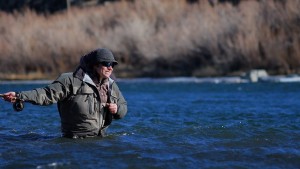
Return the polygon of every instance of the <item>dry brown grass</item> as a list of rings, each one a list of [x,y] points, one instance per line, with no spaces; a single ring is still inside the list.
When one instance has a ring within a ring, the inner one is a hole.
[[[123,1],[100,6],[80,9],[73,7],[69,13],[63,12],[48,16],[39,15],[32,11],[28,10],[23,13],[16,13],[12,14],[0,13],[0,78],[8,74],[44,74],[45,78],[52,78],[62,72],[74,70],[82,54],[99,47],[106,47],[111,49],[121,63],[116,71],[118,77],[151,76],[204,76],[225,75],[257,68],[267,69],[271,73],[299,73],[300,59],[300,0],[272,1],[243,1],[236,7],[228,3],[220,3],[213,6],[205,0],[190,4],[183,0],[136,0],[135,2]]]

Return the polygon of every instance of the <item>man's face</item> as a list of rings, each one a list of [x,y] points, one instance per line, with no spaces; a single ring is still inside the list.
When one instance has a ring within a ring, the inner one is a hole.
[[[96,66],[95,67],[96,71],[100,76],[100,78],[109,78],[112,73],[113,69],[114,63],[110,62],[103,62],[101,63]]]

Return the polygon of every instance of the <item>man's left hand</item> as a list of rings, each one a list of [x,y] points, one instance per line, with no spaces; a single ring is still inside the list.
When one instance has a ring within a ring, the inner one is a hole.
[[[108,109],[112,114],[116,114],[118,109],[117,104],[113,103],[107,103],[106,105]]]

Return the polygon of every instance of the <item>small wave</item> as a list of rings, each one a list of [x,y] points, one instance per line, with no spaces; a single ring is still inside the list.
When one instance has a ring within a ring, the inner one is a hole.
[[[7,140],[16,140],[14,141],[21,140],[29,140],[33,141],[42,140],[47,140],[52,139],[58,137],[55,135],[51,135],[43,133],[38,133],[30,131],[31,132],[29,132],[25,134],[9,132],[4,133],[0,133],[0,137],[2,141]]]
[[[110,133],[105,137],[113,137],[124,136],[128,136],[136,134],[133,132],[118,132],[116,133]]]
[[[213,77],[215,78],[209,77],[205,78],[189,77],[171,77],[169,78],[143,78],[125,79],[119,79],[116,81],[123,82],[132,82],[134,83],[139,82],[143,83],[144,82],[151,82],[170,83],[243,83],[247,82],[239,77]]]
[[[19,134],[20,139],[33,140],[42,140],[55,138],[55,136],[44,135],[46,134],[44,133],[40,133],[32,132],[32,131],[26,134],[20,135]]]
[[[63,163],[65,162],[53,162],[45,165],[40,165],[35,168],[38,169],[48,169],[52,168],[54,169],[64,167],[70,166],[71,169],[71,163],[69,162]]]

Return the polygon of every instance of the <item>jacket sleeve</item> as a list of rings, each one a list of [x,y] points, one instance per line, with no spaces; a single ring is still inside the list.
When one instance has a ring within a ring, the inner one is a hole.
[[[29,102],[33,104],[40,105],[49,105],[57,102],[67,97],[70,92],[69,90],[68,83],[69,79],[62,75],[59,78],[52,83],[42,88],[37,88],[29,91],[25,91],[19,92],[19,98],[24,100],[25,102]]]
[[[124,117],[127,113],[127,103],[121,92],[115,82],[113,85],[113,91],[115,92],[112,92],[112,97],[116,97],[112,100],[115,100],[116,105],[117,103],[118,109],[117,113],[113,115],[114,119],[120,119]]]

